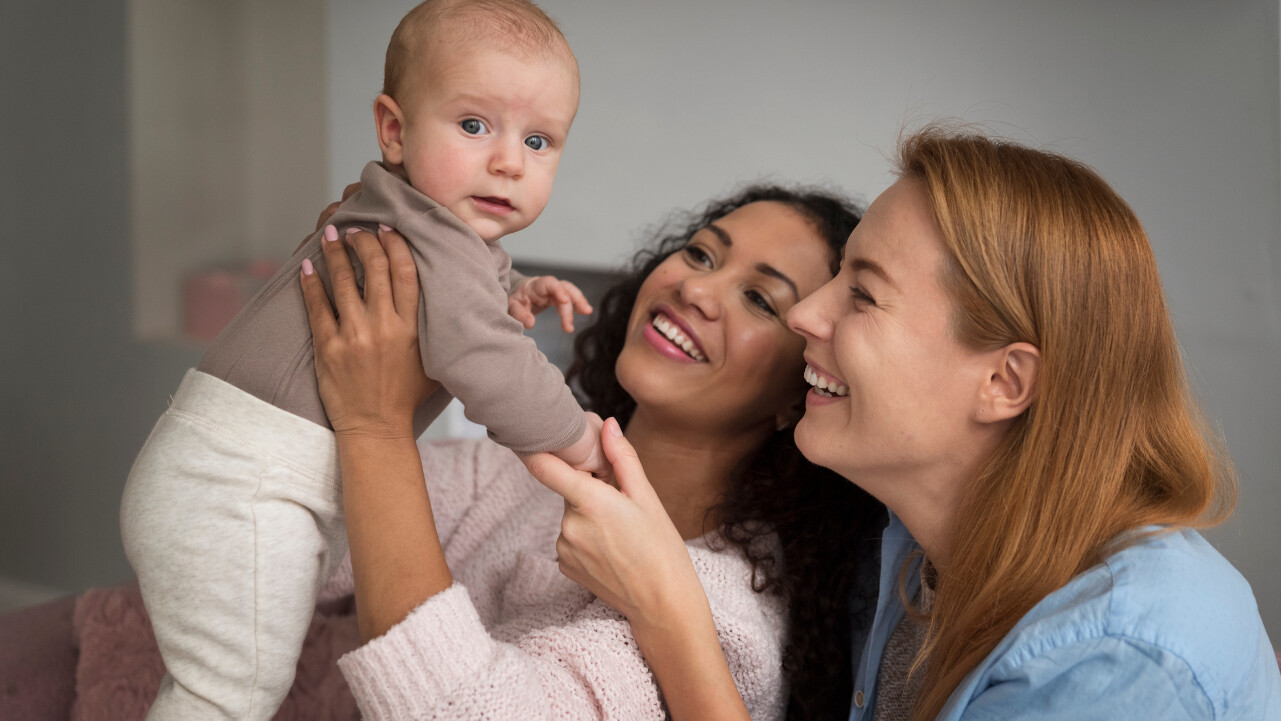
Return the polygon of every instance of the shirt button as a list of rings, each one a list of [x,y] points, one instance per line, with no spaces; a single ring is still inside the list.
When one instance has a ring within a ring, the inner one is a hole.
[[[864,692],[861,690],[857,690],[854,696],[854,702],[856,707],[861,709],[864,705]]]

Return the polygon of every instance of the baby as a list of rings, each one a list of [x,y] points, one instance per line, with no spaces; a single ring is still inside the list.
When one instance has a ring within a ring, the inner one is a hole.
[[[390,226],[404,234],[421,276],[420,349],[425,373],[443,385],[414,415],[419,434],[455,395],[469,418],[487,427],[492,438],[521,455],[550,450],[580,470],[600,471],[599,420],[585,415],[557,372],[509,314],[510,260],[497,240],[534,222],[547,203],[561,153],[577,109],[579,89],[577,62],[561,32],[543,12],[525,0],[430,0],[412,10],[397,27],[387,51],[384,90],[373,106],[383,163],[372,162],[362,171],[360,187],[220,335],[197,368],[188,374],[135,461],[122,500],[121,523],[126,552],[137,574],[167,670],[149,719],[267,719],[273,715],[290,686],[318,590],[346,553],[336,447],[317,389],[308,321],[297,279],[304,258],[326,277],[321,246],[352,230]],[[521,284],[514,305],[543,304],[559,282],[546,277]]]

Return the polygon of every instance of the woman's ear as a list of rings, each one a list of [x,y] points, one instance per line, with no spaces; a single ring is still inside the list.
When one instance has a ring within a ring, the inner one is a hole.
[[[374,104],[374,111],[377,136],[384,161],[394,165],[403,165],[404,155],[403,135],[404,131],[404,119],[402,110],[396,101],[385,93],[376,97]]]
[[[992,362],[987,379],[983,384],[976,416],[979,422],[998,422],[1012,419],[1023,413],[1036,398],[1041,361],[1039,349],[1030,343],[1016,342],[991,353]]]

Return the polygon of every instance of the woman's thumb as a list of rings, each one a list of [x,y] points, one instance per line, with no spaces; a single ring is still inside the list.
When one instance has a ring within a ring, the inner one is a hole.
[[[615,480],[620,491],[635,500],[640,496],[654,497],[654,492],[634,448],[624,436],[616,419],[610,418],[604,421],[601,434],[602,448],[613,469]]]

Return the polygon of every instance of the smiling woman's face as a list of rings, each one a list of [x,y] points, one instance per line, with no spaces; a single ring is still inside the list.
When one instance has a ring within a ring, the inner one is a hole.
[[[617,379],[637,403],[638,412],[660,414],[671,422],[715,432],[740,433],[774,426],[796,408],[803,394],[803,340],[788,328],[784,319],[789,308],[830,279],[831,250],[809,221],[784,203],[765,201],[744,205],[697,232],[686,247],[664,260],[642,283],[628,326],[627,340],[616,364]]]
[[[796,444],[809,459],[846,476],[884,500],[882,479],[921,478],[938,468],[957,467],[972,453],[978,393],[990,364],[985,353],[967,348],[957,340],[951,325],[953,303],[942,283],[945,252],[941,233],[923,187],[912,181],[898,181],[875,200],[849,239],[838,275],[792,311],[789,322],[808,342],[804,350],[809,381],[824,381],[807,395],[805,415],[796,428]]]

